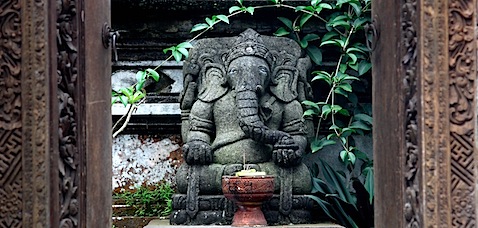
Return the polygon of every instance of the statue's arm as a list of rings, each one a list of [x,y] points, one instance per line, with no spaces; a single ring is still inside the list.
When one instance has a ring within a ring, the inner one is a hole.
[[[292,102],[285,104],[282,121],[282,130],[292,136],[295,142],[299,147],[299,151],[300,155],[303,155],[306,147],[307,147],[307,141],[305,129],[305,122],[303,118],[303,110],[301,104],[296,100],[292,101]]]
[[[192,107],[191,112],[189,118],[190,125],[186,144],[183,147],[184,157],[187,163],[192,165],[195,164],[208,164],[212,162],[212,153],[210,145],[211,141],[211,136],[214,131],[213,116],[212,112],[213,104],[204,102],[200,100],[197,100]]]
[[[188,137],[188,141],[200,140],[211,144],[211,139],[210,137],[213,133],[215,129],[213,121],[213,103],[209,103],[201,101],[202,100],[197,100],[192,107],[189,119],[190,120],[190,124]]]

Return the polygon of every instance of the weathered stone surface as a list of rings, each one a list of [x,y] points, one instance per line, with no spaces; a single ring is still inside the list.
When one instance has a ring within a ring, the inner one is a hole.
[[[205,211],[201,209],[201,198],[205,195],[221,195],[221,176],[231,175],[243,169],[253,168],[276,177],[275,191],[279,196],[279,219],[273,223],[288,223],[292,221],[302,223],[309,221],[303,212],[292,213],[293,194],[308,194],[311,189],[310,173],[301,160],[307,145],[307,125],[302,117],[303,111],[300,101],[312,98],[310,86],[306,79],[307,70],[311,66],[309,57],[302,57],[300,47],[293,40],[285,38],[262,36],[253,30],[249,29],[236,37],[204,39],[197,41],[184,65],[184,89],[180,98],[182,113],[182,136],[185,143],[183,150],[185,163],[177,173],[177,185],[180,192],[186,194],[185,207],[174,212],[175,223],[196,224],[213,224],[225,222],[224,217],[215,217],[216,209],[203,219]]]
[[[184,194],[177,194],[173,196],[173,212],[170,217],[170,224],[175,225],[185,224],[192,225],[230,225],[236,208],[235,204],[221,195],[203,195],[198,198],[200,211],[196,217],[192,218],[187,214],[187,196]],[[275,194],[272,198],[264,203],[262,207],[262,210],[269,225],[277,225],[298,224],[310,223],[315,221],[312,215],[311,211],[318,210],[312,199],[305,195],[294,195],[292,201],[292,212],[288,215],[284,215],[279,212],[279,206],[280,196]]]
[[[182,161],[181,157],[180,146],[181,141],[178,137],[172,136],[167,138],[149,137],[137,135],[121,135],[114,139],[114,143],[112,151],[113,169],[113,174],[112,179],[113,185],[113,189],[136,187],[146,184],[148,185],[165,182],[171,183],[177,170]]]

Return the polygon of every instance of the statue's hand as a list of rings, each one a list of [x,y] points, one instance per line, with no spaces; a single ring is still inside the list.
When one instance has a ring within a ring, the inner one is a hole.
[[[213,159],[211,148],[209,144],[203,141],[197,140],[193,140],[183,145],[183,152],[184,158],[187,163],[187,164],[194,165],[203,165],[212,163],[212,159]]]
[[[297,145],[292,137],[288,135],[287,135],[283,137],[274,145],[272,155],[274,162],[278,165],[282,167],[289,167],[297,165],[301,162],[302,154],[302,153],[298,145]]]

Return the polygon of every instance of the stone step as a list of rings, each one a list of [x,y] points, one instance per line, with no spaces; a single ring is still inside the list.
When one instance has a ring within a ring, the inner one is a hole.
[[[209,225],[201,225],[203,226],[195,225],[171,225],[169,224],[169,220],[164,219],[153,219],[144,228],[202,228],[207,227],[228,228],[236,228],[231,226]],[[328,223],[323,223],[319,224],[303,224],[291,225],[269,226],[264,226],[262,227],[279,228],[332,228],[344,228],[344,227],[336,224]]]
[[[122,216],[118,217],[113,217],[112,220],[114,226],[112,227],[117,228],[142,228],[146,226],[151,221],[155,219],[158,219],[158,217],[144,217],[126,216]]]

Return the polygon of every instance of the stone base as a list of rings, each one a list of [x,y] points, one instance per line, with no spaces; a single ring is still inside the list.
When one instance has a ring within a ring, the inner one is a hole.
[[[175,225],[230,225],[236,208],[235,204],[231,201],[227,199],[222,195],[207,195],[199,196],[199,212],[192,218],[186,211],[186,194],[175,194],[172,199],[173,209],[170,219],[170,224]],[[269,226],[270,225],[305,224],[313,222],[313,218],[312,213],[315,203],[311,198],[306,195],[293,195],[292,210],[290,214],[286,215],[282,214],[279,210],[279,195],[274,195],[271,199],[265,202],[262,207],[262,210]]]

